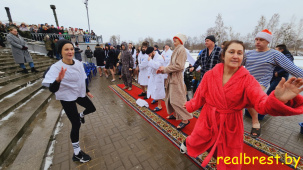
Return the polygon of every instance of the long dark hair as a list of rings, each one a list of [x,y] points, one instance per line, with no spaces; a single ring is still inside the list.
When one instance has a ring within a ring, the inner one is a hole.
[[[224,59],[223,59],[225,56],[225,54],[229,46],[234,43],[236,44],[240,44],[243,48],[243,60],[241,65],[245,65],[246,59],[245,51],[245,47],[243,42],[238,40],[233,40],[225,42],[223,50],[222,49],[220,59],[222,63],[224,63]]]

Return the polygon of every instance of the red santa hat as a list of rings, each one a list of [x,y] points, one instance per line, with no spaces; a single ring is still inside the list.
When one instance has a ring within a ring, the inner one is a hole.
[[[265,29],[260,32],[258,33],[257,34],[255,38],[262,38],[269,42],[270,43],[272,39],[272,34],[269,30]]]
[[[186,42],[187,39],[186,35],[179,33],[178,33],[172,38],[175,39],[175,38],[179,40],[182,45]]]

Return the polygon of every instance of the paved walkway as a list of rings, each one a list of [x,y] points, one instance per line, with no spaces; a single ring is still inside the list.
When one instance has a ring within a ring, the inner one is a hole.
[[[53,164],[51,169],[55,170],[62,169],[62,170],[71,169],[134,169],[199,169],[196,165],[189,160],[185,155],[180,154],[178,149],[174,146],[149,124],[125,103],[112,91],[107,86],[114,84],[122,84],[121,79],[113,83],[104,77],[94,77],[89,87],[91,93],[96,97],[92,100],[96,107],[97,111],[85,117],[87,122],[81,127],[80,138],[80,147],[93,158],[91,162],[83,164],[74,162],[71,159],[73,153],[73,149],[71,145],[69,136],[71,125],[65,114],[62,118],[63,127],[60,132],[56,137],[57,141],[55,148]],[[275,117],[267,116],[261,121],[262,131],[262,138],[303,157],[303,135],[299,133],[299,127],[298,122],[303,122],[303,116],[281,117]],[[251,119],[244,116],[244,126],[246,131],[250,131],[251,127]],[[81,107],[79,110],[82,111]]]
[[[114,92],[110,90],[108,86],[114,84],[104,77],[94,77],[89,87],[90,91],[95,96],[92,100],[96,107],[97,111],[85,117],[86,123],[81,127],[80,134],[80,147],[93,158],[91,162],[83,164],[74,162],[71,159],[73,153],[73,149],[71,144],[69,135],[71,127],[70,123],[65,114],[62,118],[63,127],[58,135],[57,134],[52,170],[82,169],[94,169],[98,170],[103,169],[187,169],[199,169],[196,165],[189,160],[185,155],[180,154],[179,150],[165,138],[154,128],[118,97]],[[123,83],[121,80],[114,83],[120,84]]]

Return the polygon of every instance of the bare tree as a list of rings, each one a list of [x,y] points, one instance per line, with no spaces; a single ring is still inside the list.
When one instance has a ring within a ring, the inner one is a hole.
[[[110,38],[110,43],[115,46],[118,44],[117,41],[117,39],[115,35],[112,35]]]
[[[120,39],[120,35],[116,35],[117,43],[120,44],[121,44]]]
[[[259,32],[265,29],[266,24],[266,20],[265,16],[262,15],[259,20],[258,23],[258,24],[255,28],[255,30],[254,30],[252,35],[255,37],[257,34]]]
[[[278,31],[277,27],[278,27],[280,16],[280,15],[276,13],[277,14],[274,14],[267,24],[266,28],[270,31],[271,31],[273,35],[274,35],[272,40],[271,45],[272,48],[275,47],[278,40],[278,36],[276,36],[276,35]]]
[[[296,38],[294,44],[294,51],[295,55],[298,55],[298,50],[302,44],[303,40],[302,33],[303,35],[303,17],[299,22],[298,26],[297,27],[295,38]]]
[[[188,49],[189,50],[193,50],[191,49],[190,49],[192,45],[192,39],[189,35],[187,39],[188,40],[184,43],[184,47]]]
[[[148,41],[149,42],[149,46],[154,46],[154,39],[152,37],[148,37],[144,39],[144,41]]]
[[[233,27],[229,27],[228,32],[229,30],[229,39],[226,40],[239,40],[241,35],[239,34],[241,33],[234,33],[233,29],[231,28]]]

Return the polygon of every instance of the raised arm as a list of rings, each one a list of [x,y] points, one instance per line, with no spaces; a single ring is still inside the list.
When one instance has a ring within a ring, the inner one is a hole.
[[[140,59],[138,56],[138,59],[142,60],[140,61],[139,62],[139,69],[142,69],[147,67],[149,62],[148,61],[148,57],[144,55],[140,55],[139,53],[140,57]]]
[[[162,57],[163,56],[159,56],[156,58],[152,59],[148,62],[148,66],[154,69],[157,69],[161,66],[163,66],[164,61]]]
[[[292,62],[287,57],[281,53],[280,55],[276,55],[274,58],[274,61],[281,67],[289,73],[293,75],[298,78],[298,77],[303,78],[303,70],[297,66]]]
[[[293,77],[286,82],[283,77],[275,91],[273,91],[268,97],[264,92],[258,82],[254,79],[250,81],[250,85],[246,89],[246,94],[249,100],[249,103],[255,108],[257,112],[264,115],[269,114],[275,116],[288,116],[302,114],[303,112],[303,97],[299,93],[303,91],[301,87],[303,83],[302,79],[297,79]]]

